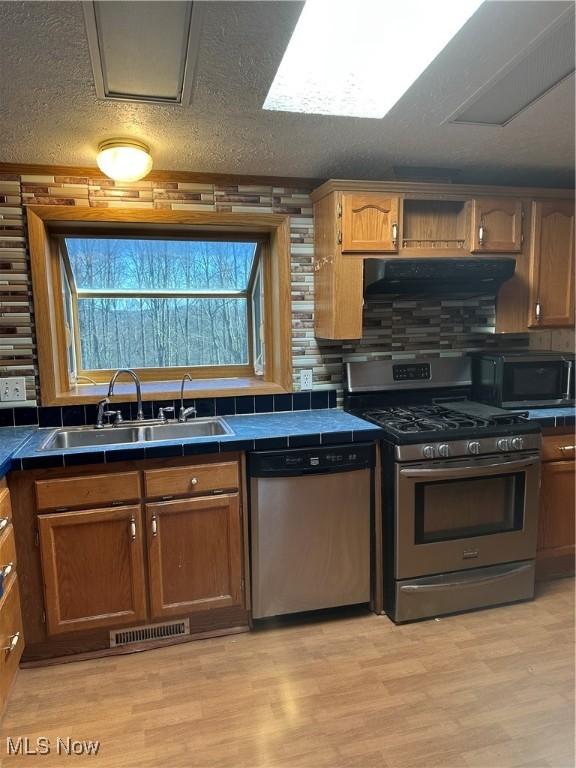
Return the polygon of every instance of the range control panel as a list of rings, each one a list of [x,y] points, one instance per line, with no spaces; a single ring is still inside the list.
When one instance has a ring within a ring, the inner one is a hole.
[[[413,364],[397,364],[393,365],[393,377],[394,381],[430,380],[431,376],[430,363],[415,363]]]
[[[354,444],[327,446],[319,446],[318,448],[294,449],[251,453],[248,457],[249,471],[252,476],[281,476],[291,474],[300,474],[350,470],[374,467],[374,446],[370,444]]]

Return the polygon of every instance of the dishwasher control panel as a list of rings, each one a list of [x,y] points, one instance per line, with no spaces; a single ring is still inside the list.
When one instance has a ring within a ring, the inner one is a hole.
[[[316,448],[288,449],[282,450],[250,453],[247,458],[250,476],[282,476],[290,474],[302,474],[318,472],[348,471],[373,467],[375,460],[374,444],[353,444],[326,446],[320,446]]]

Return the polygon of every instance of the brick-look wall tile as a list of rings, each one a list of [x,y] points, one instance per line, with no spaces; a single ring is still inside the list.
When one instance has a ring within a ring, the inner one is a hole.
[[[35,354],[30,283],[23,214],[23,206],[35,204],[56,204],[77,206],[268,213],[289,214],[291,245],[292,347],[295,390],[299,389],[300,369],[312,368],[315,389],[337,389],[340,403],[344,362],[352,360],[382,359],[465,353],[470,350],[500,344],[525,345],[527,336],[499,337],[494,335],[494,297],[477,297],[465,300],[418,299],[368,302],[364,314],[364,338],[355,343],[317,341],[314,336],[313,208],[308,191],[297,188],[242,184],[228,185],[176,181],[121,183],[102,177],[12,175],[0,177],[0,373],[27,375],[27,392],[32,399],[35,391]]]
[[[26,244],[24,213],[20,179],[11,175],[0,175],[0,377],[13,376],[24,376],[26,385],[26,399],[32,401],[36,400],[36,376],[34,326],[30,274]]]

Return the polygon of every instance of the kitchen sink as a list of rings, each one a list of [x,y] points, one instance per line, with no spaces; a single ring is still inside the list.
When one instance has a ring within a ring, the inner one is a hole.
[[[127,444],[143,442],[159,442],[167,440],[189,439],[234,434],[225,421],[217,416],[213,418],[198,418],[186,423],[179,423],[175,422],[140,425],[134,424],[115,427],[107,427],[99,431],[92,426],[59,429],[51,433],[38,450],[50,450],[67,449],[81,447],[94,447],[118,444]]]

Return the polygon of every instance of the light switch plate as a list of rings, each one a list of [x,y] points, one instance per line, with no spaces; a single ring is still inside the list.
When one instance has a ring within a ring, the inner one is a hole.
[[[0,401],[5,402],[11,402],[26,401],[26,392],[25,377],[10,377],[8,378],[0,378]]]
[[[300,369],[300,391],[307,391],[312,390],[313,386],[313,369]]]

